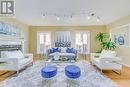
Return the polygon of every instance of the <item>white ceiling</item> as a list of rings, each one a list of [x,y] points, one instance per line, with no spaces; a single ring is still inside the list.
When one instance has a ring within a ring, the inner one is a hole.
[[[104,25],[109,23],[122,17],[126,16],[130,14],[130,0],[15,0],[16,2],[16,13],[15,15],[17,19],[29,25],[40,26],[46,26],[53,25],[51,26],[61,25],[65,25],[69,26],[76,25]],[[92,19],[88,20],[83,16],[77,15],[72,18],[73,19],[67,18],[61,18],[61,20],[59,21],[57,21],[55,16],[48,16],[44,19],[43,17],[42,19],[42,13],[46,12],[49,13],[53,14],[54,13],[61,15],[66,14],[68,15],[74,13],[78,13],[88,11],[86,12],[90,11],[91,10],[96,13],[96,15],[100,16],[101,19],[100,22],[97,22],[96,19]]]

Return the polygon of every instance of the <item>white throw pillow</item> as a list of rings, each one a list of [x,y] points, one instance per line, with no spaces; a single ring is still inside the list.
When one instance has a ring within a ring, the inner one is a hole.
[[[59,52],[55,52],[54,55],[54,60],[59,60],[60,54]]]
[[[61,53],[66,53],[66,49],[68,48],[64,47],[61,47]]]
[[[107,50],[103,50],[100,55],[100,58],[108,58],[115,57],[116,56],[116,52],[115,51]]]
[[[3,51],[3,54],[2,52],[1,57],[6,58],[24,58],[24,56],[22,52],[20,51]]]

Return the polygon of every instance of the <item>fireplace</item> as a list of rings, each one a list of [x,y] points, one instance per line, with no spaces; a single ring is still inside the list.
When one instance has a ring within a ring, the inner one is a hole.
[[[4,51],[14,51],[19,50],[24,53],[24,45],[22,41],[0,41],[0,58],[1,56],[1,52]]]

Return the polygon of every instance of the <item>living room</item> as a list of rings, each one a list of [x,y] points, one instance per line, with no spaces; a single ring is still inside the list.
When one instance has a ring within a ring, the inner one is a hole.
[[[64,87],[123,87],[129,87],[130,83],[130,61],[129,57],[130,43],[130,11],[129,0],[111,0],[107,1],[76,0],[78,1],[70,0],[55,0],[57,1],[43,0],[9,0],[14,4],[12,14],[8,13],[8,10],[4,10],[1,6],[0,19],[0,81],[0,87],[55,87],[59,86]],[[46,75],[51,73],[44,73],[44,70],[49,70],[49,68],[56,70],[54,76]],[[10,2],[3,0],[0,3],[6,3],[7,6]],[[75,73],[76,77],[71,76],[71,73],[67,74],[68,72]],[[7,13],[2,13],[2,11],[7,11]]]

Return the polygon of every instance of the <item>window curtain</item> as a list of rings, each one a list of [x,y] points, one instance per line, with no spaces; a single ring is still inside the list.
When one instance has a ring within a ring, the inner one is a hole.
[[[40,33],[39,38],[40,40],[39,47],[40,45],[39,49],[39,53],[44,54],[48,53],[47,52],[47,50],[51,48],[51,33]]]
[[[56,35],[55,42],[55,46],[58,47],[70,47],[71,45],[71,38],[70,31],[58,31],[54,34]]]
[[[84,33],[82,32],[78,32],[80,33],[76,33],[75,41],[76,40],[75,46],[79,53],[81,54],[85,54],[89,53],[89,37],[88,39],[89,33],[88,32]]]

